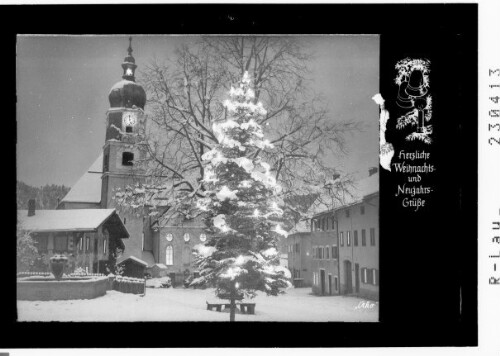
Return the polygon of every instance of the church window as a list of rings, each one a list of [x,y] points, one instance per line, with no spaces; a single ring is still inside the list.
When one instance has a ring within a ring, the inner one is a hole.
[[[173,234],[169,233],[167,234],[166,235],[166,240],[168,241],[172,241],[173,239]]]
[[[200,240],[201,242],[205,242],[207,238],[206,235],[207,234],[202,233],[200,236]]]
[[[122,165],[125,166],[131,166],[133,165],[134,155],[132,152],[123,152],[122,157]]]
[[[173,265],[173,248],[170,244],[166,249],[166,265]]]
[[[190,235],[189,233],[185,233],[183,237],[184,237],[184,241],[187,242],[190,240]]]

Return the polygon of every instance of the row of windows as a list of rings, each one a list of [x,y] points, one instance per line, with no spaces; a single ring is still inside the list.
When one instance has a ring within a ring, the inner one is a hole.
[[[83,251],[84,247],[86,252],[90,251],[91,247],[91,240],[89,236],[85,236],[85,245],[84,242],[84,237],[80,237],[78,243],[78,249],[79,251]],[[102,239],[102,251],[104,255],[107,253],[107,238]],[[98,252],[98,246],[99,240],[95,239],[94,240],[94,253],[97,254]]]
[[[167,233],[165,236],[166,240],[170,242],[171,241],[173,240],[174,236],[172,233]],[[191,238],[191,236],[189,233],[185,233],[183,236],[183,238],[185,242],[189,242]],[[207,238],[206,234],[202,233],[201,235],[200,233],[199,239],[201,242],[205,242],[207,239]]]
[[[334,217],[326,216],[322,217],[311,221],[311,230],[316,231],[323,231],[334,230],[335,226],[335,224]],[[360,209],[360,214],[363,215],[365,214],[365,207],[366,206],[362,205],[358,208]],[[346,209],[345,214],[346,218],[350,218],[350,209]]]
[[[64,252],[68,251],[73,250],[73,236],[54,236],[54,244],[53,248],[55,252]],[[84,247],[86,252],[91,250],[90,241],[90,237],[85,235],[85,246],[84,245],[84,237],[80,237],[77,244],[77,248],[79,251],[83,251]],[[37,247],[39,251],[44,252],[48,250],[48,236],[40,236],[36,239],[38,240]],[[107,238],[102,239],[102,248],[103,254],[107,254]],[[94,245],[94,253],[97,253],[96,249],[99,245]]]
[[[338,247],[336,246],[313,246],[312,249],[312,254],[313,259],[337,259],[338,257]]]
[[[375,236],[375,228],[370,228],[370,246],[374,246],[376,245]],[[366,236],[366,230],[362,228],[361,233],[361,246],[365,246],[367,245]],[[354,230],[354,238],[353,245],[355,246],[359,246],[358,234],[358,230]],[[346,231],[346,240],[345,242],[347,246],[351,246],[351,236],[350,231]],[[339,235],[339,242],[340,246],[344,246],[344,232],[340,232]]]
[[[327,216],[320,219],[318,219],[312,220],[311,225],[312,223],[311,230],[314,231],[323,231],[334,230],[335,222],[333,217],[329,217]]]

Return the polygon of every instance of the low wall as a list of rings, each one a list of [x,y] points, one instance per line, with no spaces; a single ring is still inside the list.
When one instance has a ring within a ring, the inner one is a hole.
[[[53,279],[41,280],[41,278],[28,277],[23,279],[18,279],[17,284],[17,300],[39,300],[43,301],[54,300],[91,299],[104,295],[110,287],[110,282],[107,277],[79,278],[74,278],[66,280],[57,281]]]

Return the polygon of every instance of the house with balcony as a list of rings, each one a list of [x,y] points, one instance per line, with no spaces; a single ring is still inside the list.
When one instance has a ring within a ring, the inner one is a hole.
[[[49,258],[56,254],[62,254],[68,257],[69,272],[81,267],[89,273],[106,273],[111,250],[116,246],[123,251],[124,245],[122,239],[129,239],[129,233],[115,209],[82,209],[60,210],[41,210],[35,211],[33,200],[29,210],[18,210],[18,225],[20,229],[28,232],[35,242],[40,256],[40,263],[38,268],[49,272]]]

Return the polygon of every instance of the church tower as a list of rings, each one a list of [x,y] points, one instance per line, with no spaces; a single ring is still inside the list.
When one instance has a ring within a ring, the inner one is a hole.
[[[106,129],[105,144],[103,148],[103,167],[101,197],[101,208],[115,208],[113,197],[118,189],[144,182],[145,177],[141,162],[144,158],[146,153],[145,145],[143,143],[146,122],[144,112],[146,101],[146,94],[142,86],[135,82],[135,71],[137,66],[132,55],[131,36],[129,40],[128,54],[121,65],[123,69],[122,80],[116,83],[111,89],[109,95],[110,107],[106,114]],[[144,251],[152,250],[151,242],[144,239],[144,234],[149,235],[142,215],[138,216],[121,210],[120,214],[130,235],[129,239],[124,240],[125,246],[125,256],[134,256],[143,260]],[[150,251],[145,255],[151,255]]]

